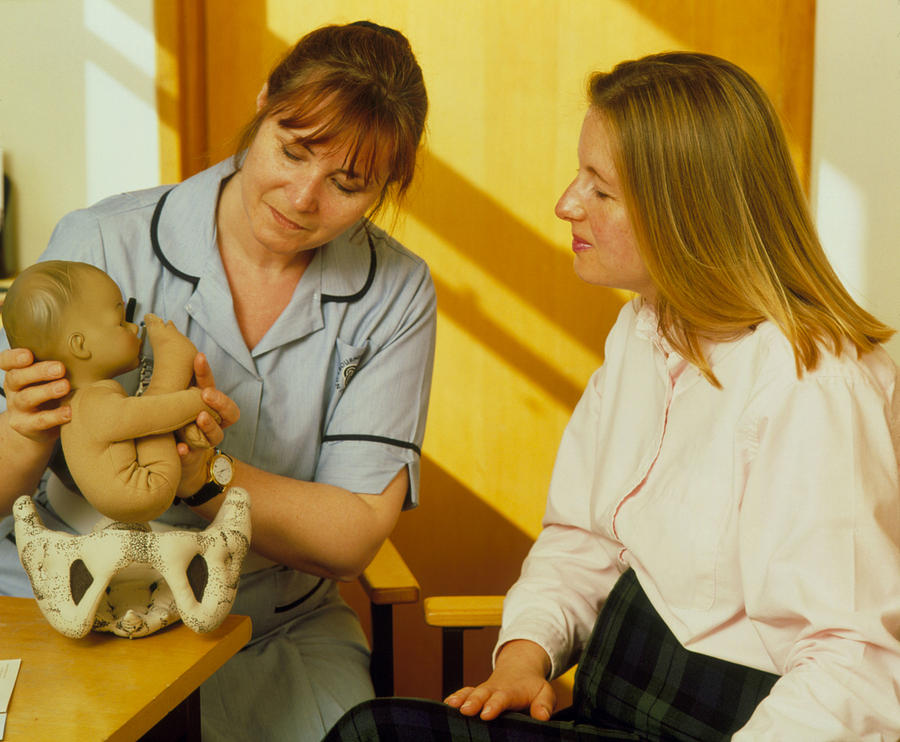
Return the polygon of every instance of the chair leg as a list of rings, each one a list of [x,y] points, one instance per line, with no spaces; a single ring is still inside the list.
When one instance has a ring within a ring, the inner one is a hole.
[[[463,671],[464,665],[463,650],[464,644],[463,640],[464,630],[460,628],[448,627],[442,627],[442,699],[446,697],[463,686]]]
[[[373,604],[371,606],[372,630],[372,651],[370,663],[370,671],[376,696],[392,696],[394,692],[393,641],[393,623],[392,604]]]

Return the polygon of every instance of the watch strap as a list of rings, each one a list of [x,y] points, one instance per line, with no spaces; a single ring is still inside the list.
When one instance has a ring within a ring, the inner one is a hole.
[[[223,492],[228,487],[228,483],[223,485],[216,481],[212,473],[212,463],[216,457],[224,457],[233,464],[232,459],[218,448],[213,448],[213,455],[208,464],[210,468],[207,482],[191,496],[178,498],[184,503],[192,507],[202,505]]]
[[[191,507],[202,505],[223,492],[225,488],[214,481],[210,481],[203,485],[197,492],[190,496],[181,498],[181,501]]]

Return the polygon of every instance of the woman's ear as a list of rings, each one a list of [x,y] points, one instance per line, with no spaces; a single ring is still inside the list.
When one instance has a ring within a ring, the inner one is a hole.
[[[67,337],[67,347],[72,356],[77,359],[85,361],[90,359],[93,356],[86,346],[84,333],[74,332]]]
[[[259,112],[265,106],[267,102],[268,92],[268,84],[269,83],[265,82],[262,87],[256,98],[257,112]]]

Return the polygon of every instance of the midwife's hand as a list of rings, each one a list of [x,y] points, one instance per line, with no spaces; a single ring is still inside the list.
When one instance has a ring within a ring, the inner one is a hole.
[[[240,411],[236,403],[225,394],[216,388],[214,377],[204,354],[198,353],[194,362],[194,374],[204,402],[216,413],[220,420],[207,412],[201,412],[196,419],[196,426],[212,447],[218,446],[224,438],[224,429],[238,420],[240,416]],[[182,463],[182,479],[178,489],[178,496],[187,497],[193,494],[205,483],[207,475],[207,464],[210,454],[208,449],[200,447],[193,447],[182,441],[177,444]]]
[[[547,721],[556,707],[556,694],[546,677],[550,669],[550,660],[545,651],[536,643],[526,640],[514,640],[503,645],[497,659],[494,671],[487,680],[475,687],[465,687],[448,696],[445,703],[460,710],[462,714],[469,716],[479,715],[483,720],[492,720],[505,711],[527,711],[536,720]]]
[[[70,392],[70,383],[65,377],[65,368],[62,363],[54,361],[34,362],[32,352],[19,348],[0,351],[0,368],[6,372],[4,390],[6,396],[9,427],[20,435],[42,444],[52,444],[59,436],[59,426],[71,421],[71,408],[67,405],[59,405],[59,400]]]

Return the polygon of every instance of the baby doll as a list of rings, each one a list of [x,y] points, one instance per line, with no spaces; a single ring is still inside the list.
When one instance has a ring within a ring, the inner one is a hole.
[[[63,452],[73,480],[87,500],[103,515],[120,522],[148,522],[163,513],[173,502],[181,475],[181,465],[172,431],[190,425],[202,410],[215,413],[201,401],[200,390],[189,387],[197,348],[172,325],[149,313],[145,318],[147,334],[154,353],[154,369],[149,386],[142,397],[129,396],[114,377],[138,367],[141,344],[137,326],[125,320],[125,305],[119,288],[106,273],[90,264],[66,261],[46,261],[27,268],[15,279],[2,308],[3,324],[12,347],[29,348],[36,359],[63,361],[72,392],[62,401],[72,407],[72,420],[60,428]],[[202,436],[194,426],[193,445]]]
[[[208,444],[193,421],[202,409],[214,414],[201,400],[198,388],[190,388],[196,347],[171,324],[149,314],[144,318],[154,354],[154,371],[142,397],[130,397],[113,377],[138,367],[141,344],[137,326],[127,321],[119,287],[103,271],[82,262],[46,261],[24,270],[13,283],[1,311],[11,346],[29,348],[36,359],[63,361],[72,390],[63,401],[72,407],[72,420],[60,428],[62,447],[72,478],[87,500],[104,516],[89,534],[77,535],[45,528],[30,496],[19,497],[14,504],[17,547],[39,605],[50,624],[64,635],[78,639],[94,629],[132,638],[145,636],[181,618],[195,631],[209,632],[221,624],[234,602],[241,566],[250,542],[249,494],[240,488],[231,488],[214,522],[202,532],[179,529],[159,533],[146,524],[171,506],[182,472],[173,431],[185,429],[191,445]]]

